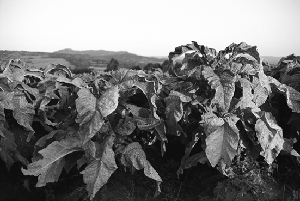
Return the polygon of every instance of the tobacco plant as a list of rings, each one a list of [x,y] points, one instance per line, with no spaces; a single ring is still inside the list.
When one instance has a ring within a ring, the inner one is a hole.
[[[192,44],[180,46],[170,53],[168,62],[164,62],[163,70],[157,69],[146,72],[139,70],[122,70],[74,76],[68,68],[61,65],[50,65],[43,71],[32,68],[18,60],[10,60],[0,77],[0,155],[8,169],[17,161],[23,163],[22,173],[26,175],[38,176],[37,187],[42,187],[48,183],[57,181],[63,169],[68,173],[75,165],[80,170],[91,200],[118,167],[132,170],[143,170],[145,175],[157,182],[155,196],[161,192],[160,186],[162,179],[146,158],[144,146],[159,146],[162,158],[167,151],[166,144],[171,135],[179,137],[185,146],[185,153],[177,172],[178,176],[186,169],[194,166],[199,162],[215,167],[226,176],[233,177],[253,170],[260,155],[270,167],[280,153],[287,153],[299,158],[299,154],[292,148],[298,137],[285,134],[277,122],[280,118],[277,111],[272,105],[277,94],[282,94],[292,112],[293,122],[300,112],[300,94],[294,86],[295,82],[291,82],[286,77],[299,65],[296,61],[290,65],[281,80],[265,75],[260,57],[255,46],[251,46],[244,43],[230,45],[224,50],[218,52],[214,49],[192,42]],[[12,132],[11,120],[23,127],[29,145],[34,147],[33,153],[29,156],[24,157],[15,140],[17,134]],[[198,142],[201,146],[199,153],[191,155],[193,149]],[[42,133],[33,128],[36,123],[45,129]]]

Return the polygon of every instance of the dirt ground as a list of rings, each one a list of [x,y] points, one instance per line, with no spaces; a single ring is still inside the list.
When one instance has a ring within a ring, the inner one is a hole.
[[[100,200],[109,201],[118,200],[122,201],[157,200],[161,200],[168,201],[175,200],[179,201],[184,200],[189,201],[198,200],[202,197],[213,197],[213,189],[224,177],[217,171],[205,165],[200,164],[196,167],[185,171],[183,175],[178,179],[176,173],[180,163],[170,158],[164,162],[158,163],[152,163],[153,166],[162,177],[163,183],[161,184],[162,192],[156,199],[153,199],[155,191],[156,183],[144,175],[142,170],[137,171],[133,174],[127,170],[127,172],[119,168],[111,177],[108,182],[96,195],[94,200]],[[39,201],[43,200],[48,201],[74,201],[89,200],[81,175],[75,166],[68,175],[64,171],[58,182],[47,184],[47,186],[40,188],[33,187],[38,179],[35,177],[26,177],[22,175],[18,164],[13,165],[10,172],[7,171],[4,162],[0,161],[0,201]]]
[[[295,184],[300,180],[294,176],[283,180],[280,185],[271,178],[264,178],[255,174],[251,174],[247,177],[239,177],[231,180],[222,175],[219,171],[205,164],[199,164],[195,167],[185,170],[183,174],[178,178],[176,173],[180,163],[181,155],[168,155],[161,157],[146,152],[149,161],[161,177],[163,181],[161,185],[162,192],[157,198],[153,198],[157,183],[144,175],[143,170],[137,171],[133,174],[128,170],[125,172],[123,168],[118,168],[112,175],[105,186],[102,187],[93,200],[98,201],[150,201],[152,200],[159,201],[247,201],[258,200],[265,201],[269,200],[274,201],[280,200],[293,201],[299,200],[299,195],[292,195],[298,192],[287,188],[287,184],[291,182]],[[4,162],[0,159],[0,201],[88,201],[89,199],[82,176],[76,166],[67,174],[64,169],[57,183],[49,183],[44,187],[36,188],[37,177],[31,176],[24,176],[21,171],[21,165],[16,162],[8,173]],[[169,153],[177,153],[171,148]]]

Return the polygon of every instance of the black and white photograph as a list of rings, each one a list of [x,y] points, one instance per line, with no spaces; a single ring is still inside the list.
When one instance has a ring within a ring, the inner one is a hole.
[[[0,0],[0,201],[300,201],[300,0],[93,0]]]

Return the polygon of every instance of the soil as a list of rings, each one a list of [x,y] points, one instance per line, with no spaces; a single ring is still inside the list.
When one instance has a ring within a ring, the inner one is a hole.
[[[147,158],[162,178],[163,182],[161,185],[162,192],[157,198],[153,198],[156,187],[156,183],[144,175],[143,170],[137,171],[132,174],[129,170],[125,171],[119,168],[113,173],[108,182],[95,196],[94,201],[148,201],[152,200],[163,201],[218,201],[222,200],[229,201],[262,200],[285,200],[289,201],[298,200],[292,194],[297,192],[287,188],[283,185],[279,186],[271,177],[267,180],[262,180],[262,177],[242,178],[238,178],[231,180],[222,175],[219,171],[205,164],[200,164],[190,169],[184,170],[184,173],[177,178],[177,170],[180,165],[180,155],[168,155],[161,157],[147,151]],[[60,177],[59,181],[54,183],[49,183],[44,187],[36,188],[37,177],[31,176],[24,176],[21,171],[21,164],[16,163],[11,167],[10,171],[7,170],[4,162],[0,159],[0,201],[88,201],[89,199],[82,176],[76,166],[67,174],[64,170]],[[254,195],[252,189],[254,185],[262,185],[264,186],[255,188],[270,189],[270,194],[266,195]],[[177,153],[171,147],[170,153]],[[275,196],[271,199],[267,199],[269,195]]]
[[[213,190],[218,181],[224,180],[224,176],[216,170],[205,165],[200,164],[196,167],[184,171],[184,174],[177,178],[176,172],[181,163],[171,158],[156,160],[150,158],[149,160],[152,165],[157,171],[162,178],[163,182],[161,186],[162,193],[155,199],[153,198],[156,186],[155,182],[144,175],[142,170],[132,173],[127,170],[126,172],[122,169],[117,169],[111,177],[106,185],[102,187],[93,200],[113,201],[114,200],[126,201],[141,200],[158,200],[171,201],[175,200],[179,201],[184,200],[189,201],[198,200],[205,197],[213,198]],[[31,177],[22,175],[20,164],[15,163],[8,173],[4,162],[0,159],[0,201],[77,201],[89,200],[81,175],[75,166],[68,174],[63,171],[58,182],[48,184],[44,187],[36,188],[37,177]]]

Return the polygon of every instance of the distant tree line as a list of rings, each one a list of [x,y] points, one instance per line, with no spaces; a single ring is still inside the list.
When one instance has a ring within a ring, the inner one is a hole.
[[[119,63],[117,59],[112,58],[108,64],[107,63],[107,67],[105,71],[107,72],[108,71],[117,71],[119,68]]]
[[[93,70],[88,67],[92,66],[91,60],[92,61],[96,60],[94,59],[88,55],[78,54],[74,54],[54,53],[50,53],[49,56],[51,58],[62,58],[68,61],[70,64],[75,66],[76,68],[72,70],[72,73],[77,74],[87,73],[91,73],[92,71]],[[144,66],[145,67],[141,67],[138,65],[132,65],[134,64],[127,66],[124,67],[135,70],[143,70],[146,72],[153,71],[156,69],[163,69],[163,65],[162,65],[158,63],[149,63]],[[105,71],[115,71],[119,69],[120,68],[120,64],[118,60],[114,58],[112,58],[108,63],[106,68]]]

